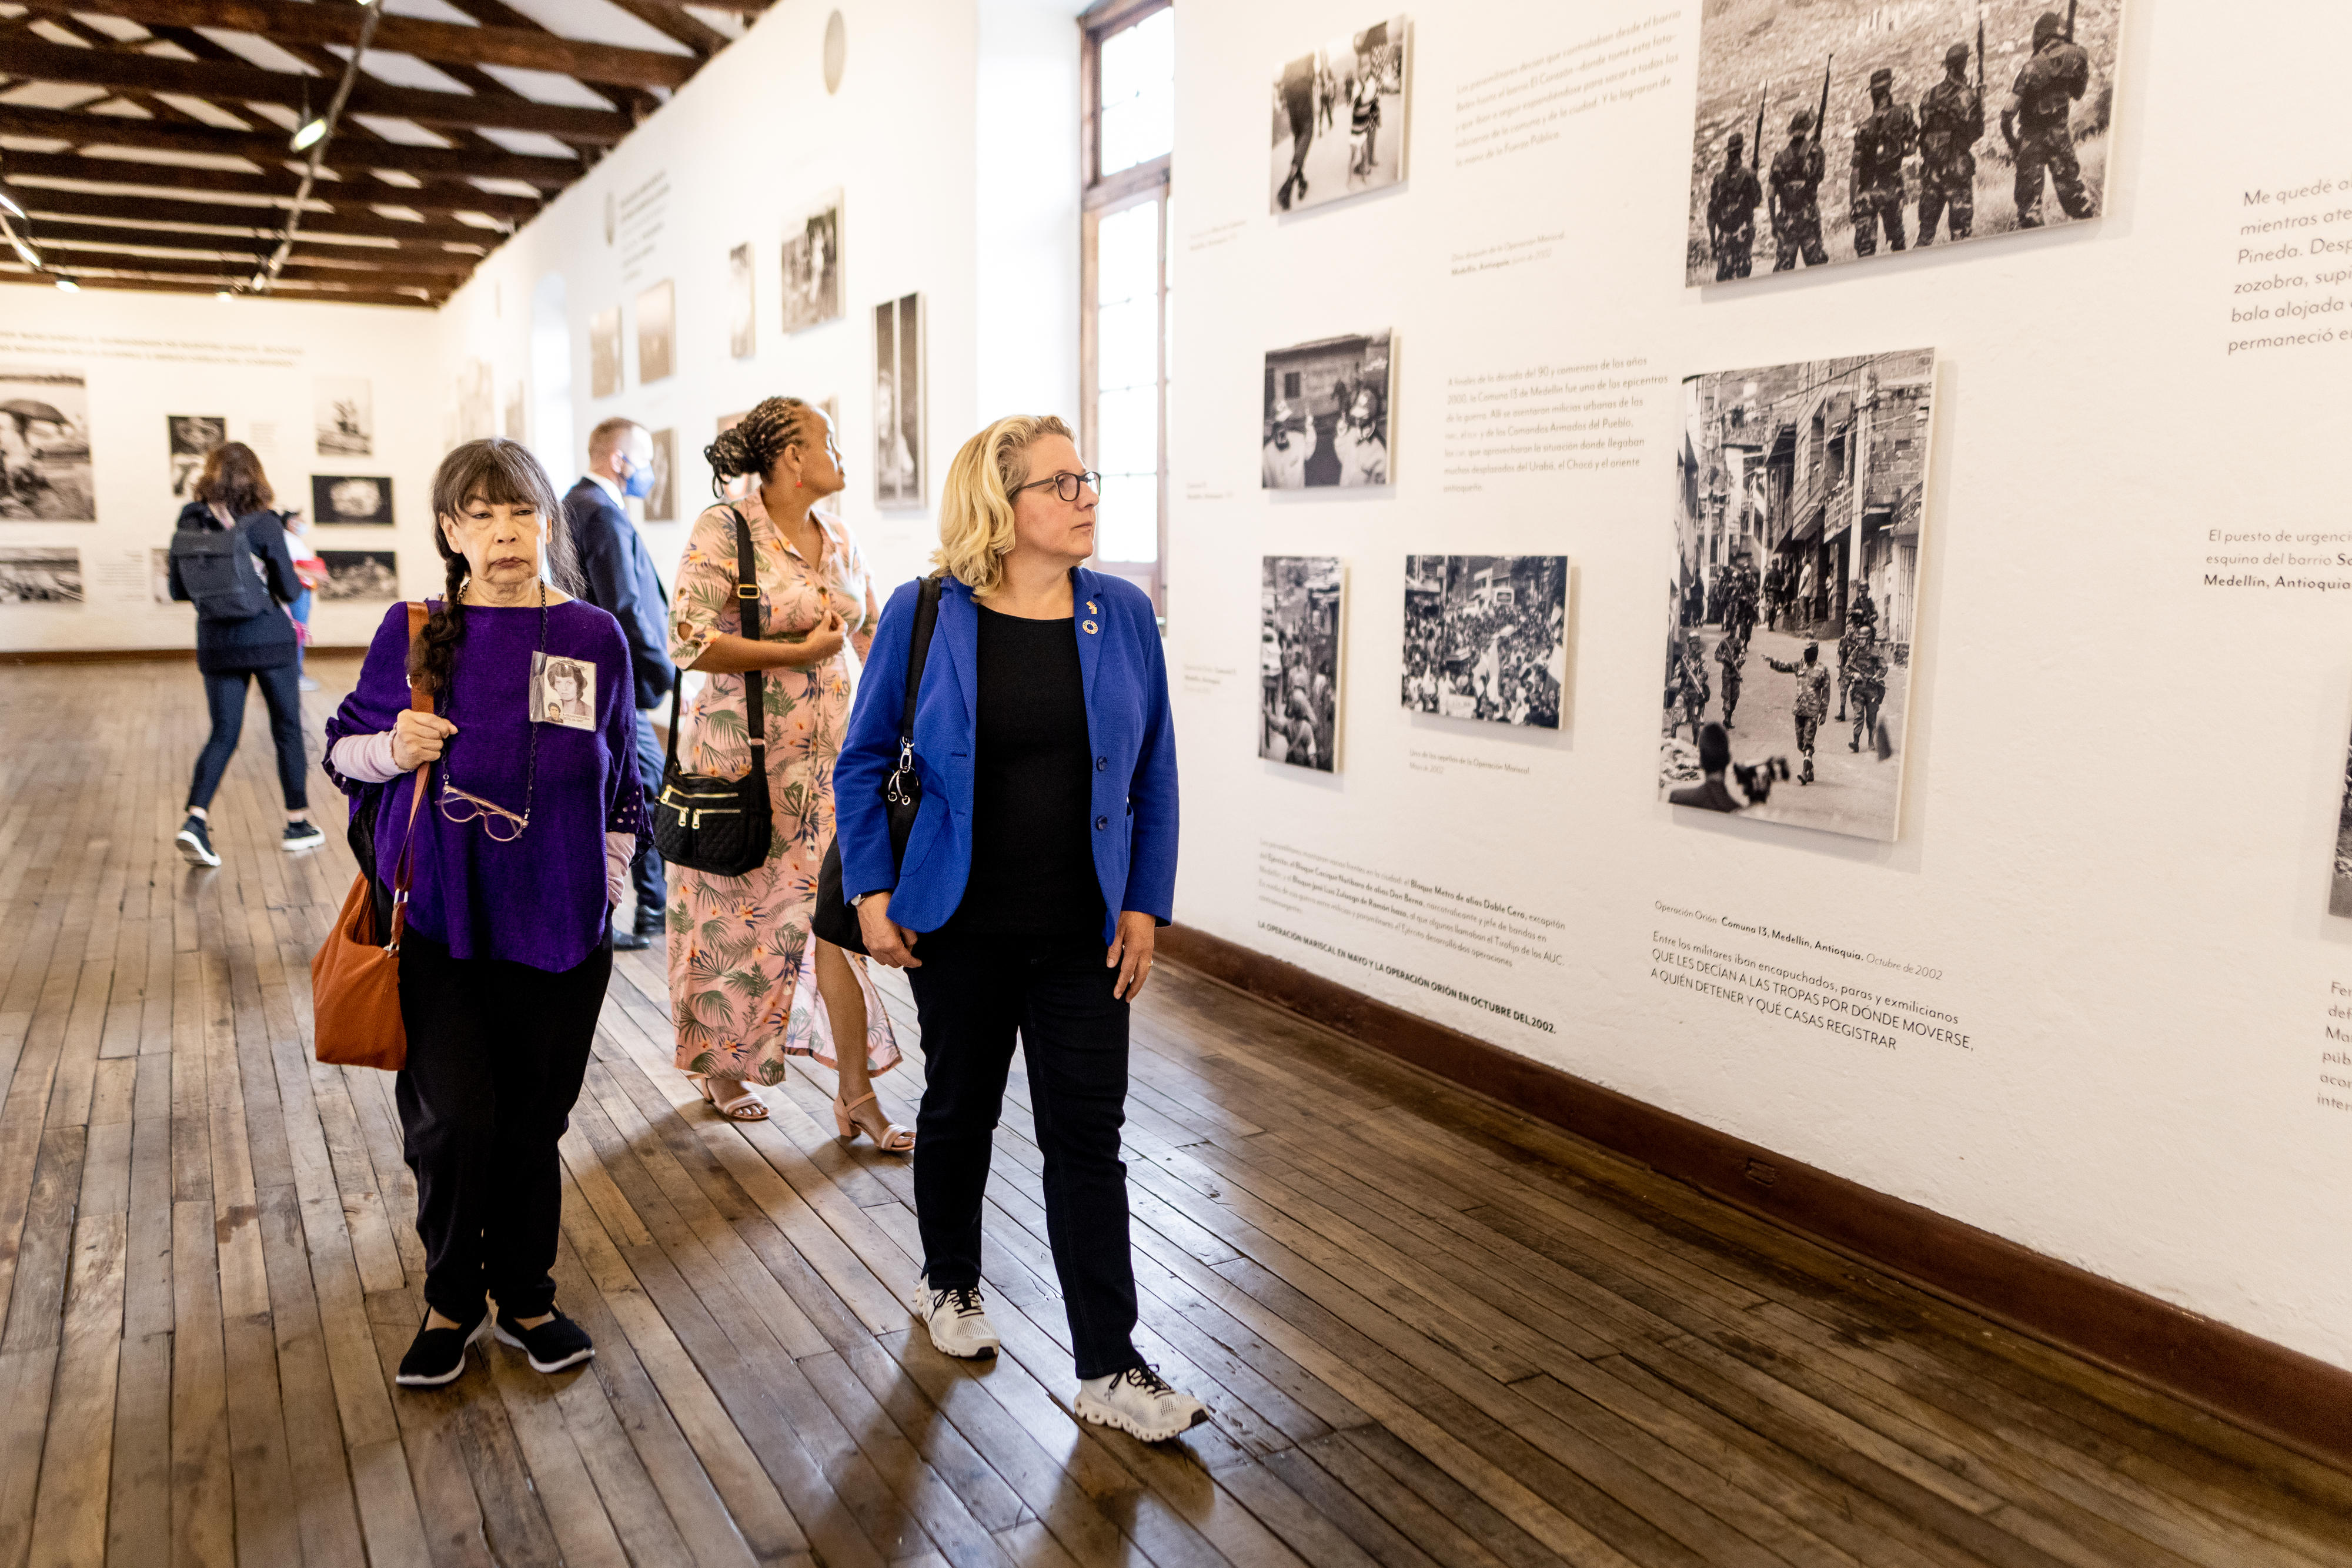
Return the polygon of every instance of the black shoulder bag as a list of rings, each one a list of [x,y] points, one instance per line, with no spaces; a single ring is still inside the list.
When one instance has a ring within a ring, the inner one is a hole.
[[[773,829],[764,736],[764,679],[760,670],[743,673],[751,768],[740,780],[682,772],[677,758],[682,678],[673,685],[668,743],[661,788],[655,802],[653,835],[658,852],[667,862],[715,875],[741,876],[761,865],[768,856]],[[757,642],[761,632],[759,591],[751,534],[744,516],[730,506],[736,529],[738,578],[737,593],[742,636]]]
[[[921,789],[912,743],[918,695],[936,621],[941,584],[936,574],[921,580],[910,636],[898,761],[880,789],[887,815],[894,865],[900,863],[920,806]],[[857,915],[846,903],[837,828],[822,863],[811,924],[814,935],[837,947],[862,955],[866,952]]]

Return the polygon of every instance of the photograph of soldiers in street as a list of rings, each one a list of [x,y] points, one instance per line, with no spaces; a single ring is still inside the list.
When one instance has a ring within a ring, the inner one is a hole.
[[[1271,213],[1293,212],[1396,183],[1404,177],[1408,47],[1408,19],[1401,14],[1287,61],[1274,81],[1269,186]]]
[[[2352,755],[2347,755],[2343,801],[2340,810],[2330,896],[2330,914],[2352,918]]]
[[[1933,350],[1916,350],[1695,376],[1685,382],[1673,572],[1669,578],[1659,794],[1672,802],[1884,841],[1898,836],[1924,501],[1929,473],[1935,364]]]
[[[2123,0],[1706,0],[1702,28],[1685,282],[1696,287],[2090,219],[2102,208]]]
[[[1333,486],[1380,487],[1391,484],[1391,333],[1384,331],[1321,340],[1269,351],[1265,356],[1262,419],[1262,489],[1285,489]]]
[[[1262,566],[1260,757],[1327,773],[1336,772],[1344,624],[1345,567],[1338,557],[1264,557]]]
[[[1406,563],[1402,706],[1409,710],[1527,727],[1559,729],[1565,689],[1568,558],[1558,556],[1476,556],[1411,555]]]

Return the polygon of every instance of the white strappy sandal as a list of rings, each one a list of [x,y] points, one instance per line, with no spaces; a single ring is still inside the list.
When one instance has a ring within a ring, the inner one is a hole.
[[[873,1102],[879,1108],[876,1095],[871,1090],[856,1101],[844,1103],[837,1090],[833,1105],[839,1138],[845,1143],[854,1143],[860,1134],[873,1136],[853,1120],[852,1113],[858,1106]],[[874,1141],[881,1152],[895,1154],[911,1153],[917,1137],[914,1130],[894,1123],[887,1123],[885,1133]]]
[[[768,1120],[771,1113],[756,1090],[747,1082],[737,1081],[743,1092],[740,1097],[721,1103],[713,1087],[714,1080],[705,1075],[688,1074],[700,1094],[721,1115],[732,1121],[742,1123],[755,1123]]]

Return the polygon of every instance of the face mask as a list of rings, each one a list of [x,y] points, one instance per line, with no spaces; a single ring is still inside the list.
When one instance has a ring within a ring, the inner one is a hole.
[[[632,462],[629,472],[622,486],[624,496],[641,499],[649,497],[655,486],[655,474],[650,465],[638,465]]]

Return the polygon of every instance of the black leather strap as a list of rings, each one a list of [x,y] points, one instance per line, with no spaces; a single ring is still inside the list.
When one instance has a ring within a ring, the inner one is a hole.
[[[941,587],[941,580],[936,574],[923,579],[919,586],[915,624],[912,628],[900,735],[902,748],[911,745],[916,713],[917,698],[936,622]]]

